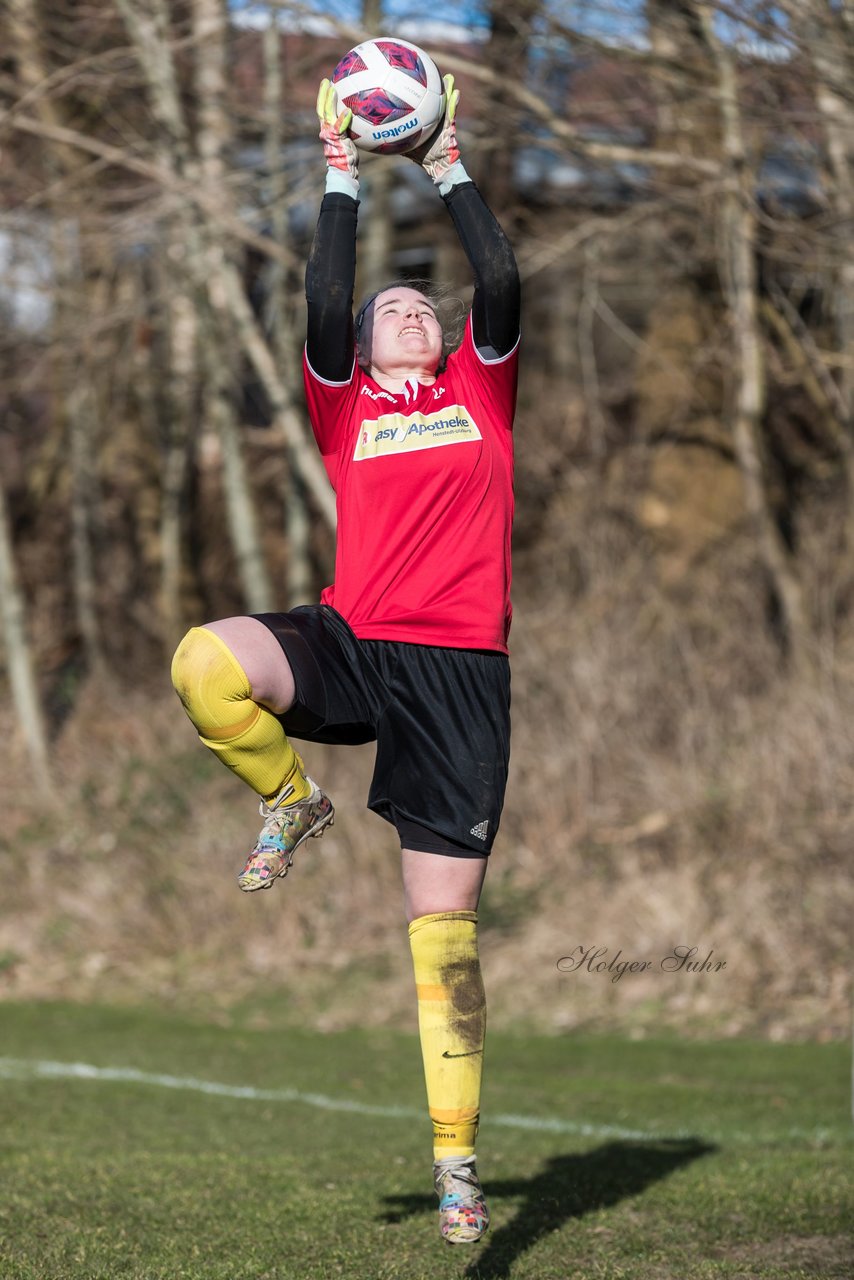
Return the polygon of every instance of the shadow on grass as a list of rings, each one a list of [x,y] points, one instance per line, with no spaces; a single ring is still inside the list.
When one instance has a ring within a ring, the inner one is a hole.
[[[562,1155],[549,1159],[538,1174],[526,1180],[488,1180],[486,1187],[487,1202],[493,1204],[502,1198],[524,1198],[512,1220],[487,1235],[482,1249],[463,1273],[475,1280],[499,1280],[510,1275],[513,1263],[540,1240],[569,1221],[632,1196],[695,1159],[714,1153],[718,1148],[697,1138],[639,1142],[613,1141],[585,1154]],[[422,1195],[387,1197],[384,1222],[395,1223],[424,1212],[436,1213],[436,1199]]]

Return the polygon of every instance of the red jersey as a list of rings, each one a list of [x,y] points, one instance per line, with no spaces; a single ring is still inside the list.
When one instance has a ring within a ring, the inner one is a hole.
[[[516,397],[518,346],[505,357],[486,361],[475,348],[469,318],[461,348],[448,358],[447,367],[430,386],[412,381],[402,393],[388,392],[356,364],[348,382],[332,383],[319,377],[304,358],[305,385],[310,421],[337,499],[338,522],[335,583],[324,590],[320,599],[341,613],[357,637],[459,648],[483,648],[506,652],[510,624],[511,532],[514,502],[512,428]]]

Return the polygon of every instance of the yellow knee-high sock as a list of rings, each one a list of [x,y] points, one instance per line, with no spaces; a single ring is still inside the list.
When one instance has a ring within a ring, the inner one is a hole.
[[[410,923],[409,932],[417,992],[420,1035],[430,1117],[433,1123],[434,1159],[473,1155],[478,1126],[486,1014],[485,996],[478,955],[476,911],[458,911],[421,916]]]
[[[171,672],[173,684],[203,743],[265,800],[274,799],[288,783],[294,788],[287,802],[303,799],[310,794],[300,758],[291,745],[277,717],[254,701],[248,679],[240,664],[222,639],[207,628],[193,628],[184,637],[174,655]]]

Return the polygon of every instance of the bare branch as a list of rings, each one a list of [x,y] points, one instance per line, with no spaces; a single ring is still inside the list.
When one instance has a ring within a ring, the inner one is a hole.
[[[212,225],[230,233],[236,240],[269,258],[280,261],[286,265],[295,265],[295,255],[283,245],[279,245],[268,236],[254,232],[197,184],[182,179],[173,171],[162,165],[131,154],[125,149],[106,143],[66,126],[50,125],[14,113],[0,118],[0,128],[6,126],[27,134],[75,147],[119,168],[125,169],[151,181],[200,210]]]

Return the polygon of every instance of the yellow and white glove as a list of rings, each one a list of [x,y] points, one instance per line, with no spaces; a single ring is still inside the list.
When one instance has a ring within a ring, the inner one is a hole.
[[[410,158],[419,163],[444,195],[455,185],[470,180],[460,160],[460,151],[456,133],[455,118],[461,92],[454,88],[454,75],[448,74],[443,77],[445,93],[445,111],[443,120],[427,143],[407,153]]]
[[[320,125],[320,135],[327,164],[326,191],[339,191],[357,198],[359,191],[359,158],[356,146],[346,134],[352,119],[352,112],[348,109],[337,114],[334,85],[325,78],[320,85],[317,98],[316,109]]]

